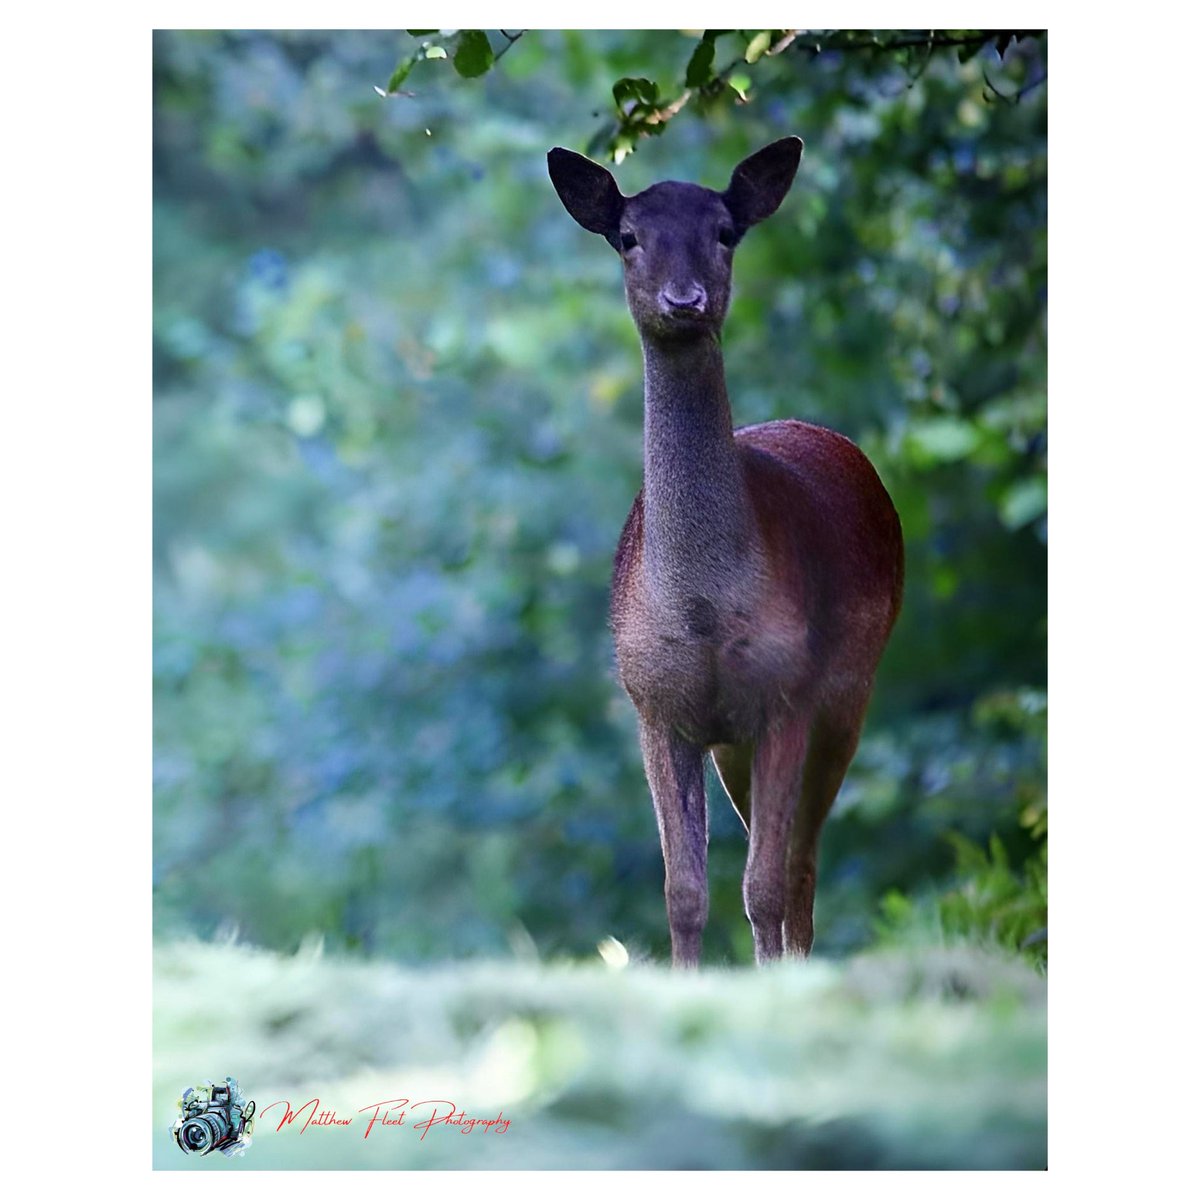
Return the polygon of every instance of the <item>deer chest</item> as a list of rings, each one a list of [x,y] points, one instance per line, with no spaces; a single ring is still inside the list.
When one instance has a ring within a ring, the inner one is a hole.
[[[639,596],[613,615],[618,668],[621,681],[644,720],[673,727],[692,740],[706,745],[754,739],[770,720],[775,707],[782,706],[804,675],[805,631],[797,613],[753,613],[747,605],[696,596],[652,606]]]

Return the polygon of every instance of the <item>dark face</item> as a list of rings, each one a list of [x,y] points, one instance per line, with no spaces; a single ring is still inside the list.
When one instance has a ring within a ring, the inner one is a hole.
[[[619,248],[624,265],[626,297],[631,314],[642,335],[666,340],[719,332],[729,305],[733,254],[737,239],[734,221],[720,194],[692,184],[665,181],[625,201],[619,224]]]
[[[582,156],[558,147],[547,155],[551,179],[568,212],[586,229],[602,235],[622,256],[628,305],[643,338],[674,340],[718,335],[729,305],[733,250],[748,228],[776,211],[791,185],[803,151],[800,138],[790,137],[771,144],[738,164],[724,193],[687,183],[661,182],[631,198],[623,197],[609,171]]]

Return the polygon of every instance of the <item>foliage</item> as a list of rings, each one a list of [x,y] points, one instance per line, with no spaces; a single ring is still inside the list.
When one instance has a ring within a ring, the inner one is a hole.
[[[238,926],[250,940],[285,950],[316,930],[334,946],[413,960],[490,955],[533,944],[542,956],[586,954],[606,934],[653,956],[667,950],[659,850],[630,708],[613,679],[606,613],[609,559],[641,472],[640,362],[612,254],[563,215],[545,173],[547,148],[588,143],[598,106],[619,102],[626,116],[705,83],[704,37],[666,32],[526,32],[521,36],[415,33],[396,66],[398,33],[159,32],[155,37],[155,917],[161,936]],[[1009,712],[1011,697],[1045,697],[1046,381],[1046,87],[1004,104],[988,88],[1014,93],[1044,72],[1045,38],[1024,38],[961,61],[947,48],[923,62],[847,48],[746,57],[759,30],[708,39],[741,54],[748,102],[689,103],[615,170],[626,193],[668,176],[722,186],[739,158],[786,132],[806,138],[805,160],[788,202],[741,245],[725,350],[737,422],[800,415],[846,432],[866,448],[897,501],[909,563],[904,611],[881,673],[867,732],[824,838],[817,906],[817,951],[845,954],[870,942],[881,897],[961,888],[948,830],[980,846],[997,834],[1015,879],[1044,852],[1021,831],[1020,814],[1044,796],[1044,736]],[[705,954],[713,962],[747,962],[752,952],[739,894],[745,837],[711,780],[713,904]]]
[[[1013,960],[966,949],[865,955],[840,964],[785,964],[765,971],[680,973],[636,963],[625,969],[505,962],[399,969],[389,964],[326,958],[309,945],[293,958],[229,945],[186,944],[159,949],[155,983],[154,1166],[178,1170],[212,1169],[213,1163],[181,1155],[166,1132],[180,1090],[206,1062],[210,1073],[233,1071],[260,1112],[246,1156],[217,1166],[235,1169],[1044,1169],[1046,1165],[1046,980]],[[509,1119],[505,1136],[432,1127],[423,1141],[413,1128],[374,1128],[365,1139],[362,1108],[390,1098],[445,1099],[472,1117]],[[277,1128],[285,1099],[298,1109],[314,1098],[351,1127]]]
[[[474,78],[485,74],[522,35],[500,32],[506,43],[498,53],[494,52],[486,32],[479,30],[454,31],[450,39],[454,47],[452,56],[448,53],[442,36],[435,40],[424,40],[426,35],[441,34],[435,30],[409,30],[408,33],[420,43],[396,65],[388,80],[386,88],[375,87],[375,91],[382,97],[398,96],[413,96],[412,92],[401,89],[414,67],[423,62],[450,61],[455,71],[464,78]]]
[[[686,63],[682,83],[669,87],[670,99],[651,78],[623,76],[612,85],[613,115],[588,140],[588,153],[604,153],[619,164],[642,138],[662,135],[670,121],[691,101],[705,115],[724,103],[749,104],[751,79],[744,68],[786,52],[814,59],[821,54],[840,55],[848,52],[893,57],[914,84],[924,72],[935,52],[955,48],[959,62],[967,62],[988,47],[1002,63],[1010,45],[1039,35],[1034,31],[947,30],[910,33],[861,30],[706,30],[697,38]],[[506,44],[494,54],[485,30],[440,31],[409,30],[414,38],[436,33],[456,46],[452,62],[457,73],[468,78],[485,74],[524,34],[499,31]],[[375,87],[380,96],[414,95],[399,88],[414,67],[422,61],[448,58],[444,45],[424,40],[396,66],[386,89]],[[1010,93],[1000,90],[984,73],[984,98],[1014,103],[1045,81],[1044,71]],[[716,69],[717,46],[720,38],[728,38],[737,45],[726,67]]]
[[[1044,967],[1047,961],[1047,848],[1044,840],[1025,862],[1022,873],[1012,870],[1002,839],[993,834],[985,848],[953,832],[946,836],[955,850],[957,882],[922,904],[894,889],[880,902],[883,919],[880,932],[886,942],[905,941],[917,933],[919,942],[929,942],[932,923],[936,937],[951,943],[957,941],[993,945],[1022,953]]]
[[[915,899],[894,889],[881,901],[882,920],[878,931],[886,942],[964,941],[994,946],[1023,955],[1045,969],[1048,954],[1047,811],[1045,791],[1030,780],[1022,788],[1017,855],[1008,850],[999,835],[992,833],[985,847],[953,830],[944,834],[955,855],[955,880],[937,892]],[[1045,695],[1026,692],[992,698],[978,708],[982,720],[1007,723],[1016,731],[1040,738],[1045,759]],[[1014,856],[1023,864],[1020,868],[1013,867]]]

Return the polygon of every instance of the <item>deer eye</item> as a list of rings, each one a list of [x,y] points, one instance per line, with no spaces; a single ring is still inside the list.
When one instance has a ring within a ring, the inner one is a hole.
[[[736,241],[734,228],[723,226],[718,230],[718,240],[723,246],[732,247]]]
[[[622,249],[626,251],[630,250],[637,246],[638,242],[636,236],[630,232],[626,232],[621,235],[620,241]]]

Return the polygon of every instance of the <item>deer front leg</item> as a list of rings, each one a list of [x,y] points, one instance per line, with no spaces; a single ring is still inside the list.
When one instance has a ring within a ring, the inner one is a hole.
[[[781,957],[783,950],[783,925],[788,902],[788,855],[791,826],[801,785],[808,738],[808,719],[795,717],[786,723],[771,729],[761,737],[756,747],[752,767],[752,795],[749,836],[750,845],[743,885],[745,908],[753,929],[756,961],[760,964]]]
[[[702,934],[708,916],[707,857],[707,820],[702,748],[685,740],[673,731],[642,723],[641,742],[646,774],[653,797],[664,859],[666,904],[672,943],[673,966],[698,966],[700,957]]]

